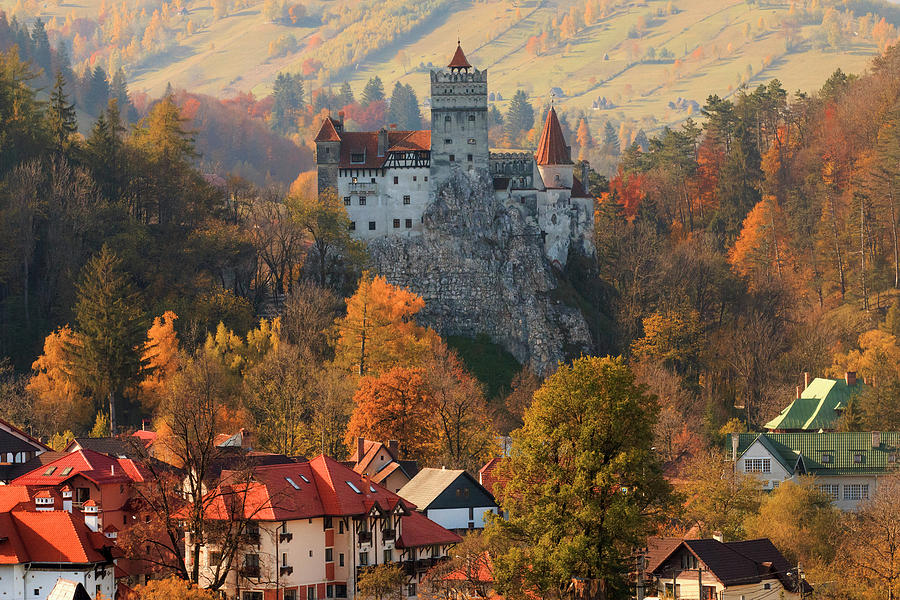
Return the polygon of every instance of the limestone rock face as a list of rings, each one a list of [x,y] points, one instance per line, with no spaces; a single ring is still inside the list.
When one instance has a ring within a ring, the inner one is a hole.
[[[444,335],[461,335],[471,337],[484,333],[538,373],[552,372],[558,362],[569,356],[591,352],[592,342],[588,326],[581,312],[554,298],[557,281],[545,256],[541,233],[533,223],[529,225],[519,208],[495,199],[490,179],[454,170],[452,176],[441,186],[425,211],[422,236],[386,237],[371,240],[368,245],[375,270],[393,284],[407,287],[424,298],[426,305],[417,320]]]

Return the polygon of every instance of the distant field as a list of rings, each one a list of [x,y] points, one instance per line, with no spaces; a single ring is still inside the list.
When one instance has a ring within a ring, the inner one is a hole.
[[[347,70],[331,84],[348,78],[358,94],[369,77],[380,76],[389,92],[394,81],[411,84],[423,102],[428,96],[428,65],[446,65],[459,36],[472,64],[489,70],[489,88],[509,99],[518,88],[526,89],[536,107],[548,101],[550,87],[560,87],[565,94],[554,102],[569,114],[586,113],[596,134],[606,121],[626,122],[649,133],[690,117],[690,109],[671,109],[669,103],[679,98],[703,104],[709,93],[728,97],[743,80],[753,85],[778,77],[789,91],[817,89],[837,67],[849,72],[863,71],[877,47],[864,41],[838,52],[815,50],[807,43],[787,54],[780,24],[790,7],[789,3],[752,7],[744,0],[650,0],[627,3],[614,13],[579,32],[575,37],[539,56],[526,52],[526,43],[553,17],[565,14],[576,0],[532,0],[475,2],[455,0],[444,16],[433,18],[411,35]],[[209,0],[195,0],[186,4],[197,30],[181,39],[177,48],[128,74],[132,89],[159,95],[168,84],[211,95],[230,96],[249,90],[258,96],[267,95],[278,71],[298,71],[310,52],[305,42],[316,32],[326,39],[340,35],[340,31],[323,31],[310,27],[290,27],[269,22],[263,15],[263,2],[253,3],[236,13],[215,21]],[[79,16],[94,13],[103,0],[69,0],[56,6],[47,3],[42,6],[43,17]],[[289,32],[297,39],[300,50],[284,57],[268,58],[269,42]],[[632,64],[651,48],[672,56],[666,62]],[[629,38],[629,32],[642,18],[649,23],[640,39]],[[616,105],[612,110],[591,109],[600,95]],[[812,37],[816,24],[800,28],[800,36]],[[408,57],[406,71],[397,58],[400,50]],[[672,7],[677,11],[660,18],[649,18]],[[323,2],[315,0],[305,3],[312,11]],[[9,9],[13,0],[0,0]]]

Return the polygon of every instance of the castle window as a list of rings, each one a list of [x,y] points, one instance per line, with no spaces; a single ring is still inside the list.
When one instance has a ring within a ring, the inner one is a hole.
[[[403,198],[403,204],[405,205],[409,205],[411,201],[411,199],[410,195],[404,195]]]
[[[473,160],[473,156],[472,154],[468,154],[467,156],[467,160],[468,162],[472,162]]]
[[[473,145],[477,144],[476,143],[476,139],[474,138],[469,138],[468,140],[468,144]]]
[[[455,162],[455,156],[454,154],[450,154],[449,157],[449,161],[451,162]]]
[[[393,219],[393,228],[400,228],[400,219]]]
[[[356,225],[355,221],[351,221],[349,224],[349,230],[351,231],[355,231],[356,229]]]
[[[444,143],[448,145],[451,144],[452,144],[452,139],[444,139]]]
[[[350,196],[346,196],[342,199],[344,200],[344,205],[346,206],[350,206],[351,204],[351,198]]]
[[[411,229],[412,225],[412,219],[405,219],[405,228],[407,229]]]
[[[417,176],[414,175],[412,178],[412,181],[415,182],[417,181]]]
[[[359,205],[361,206],[365,206],[366,204],[366,196],[360,196],[359,199]]]
[[[475,115],[470,115],[469,114],[468,119],[470,122],[474,122],[476,119]]]
[[[365,157],[364,153],[351,153],[350,162],[354,164],[361,164],[365,162]]]
[[[396,175],[394,178],[393,176],[393,184],[396,185],[399,183],[399,179]]]
[[[370,180],[371,183],[376,183],[376,178],[372,177]]]
[[[428,182],[428,176],[424,176],[424,181],[427,182]]]
[[[372,231],[376,230],[376,222],[374,221],[369,221],[368,223],[368,227],[370,231]]]

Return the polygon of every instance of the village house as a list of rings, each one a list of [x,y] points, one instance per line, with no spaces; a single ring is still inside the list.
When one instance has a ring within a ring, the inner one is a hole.
[[[327,598],[354,598],[358,578],[364,570],[386,563],[402,565],[406,576],[403,592],[405,597],[417,597],[420,580],[434,564],[446,558],[450,547],[462,539],[416,512],[415,507],[370,478],[326,456],[319,456],[307,462],[254,467],[248,482],[235,473],[224,472],[207,516],[214,519],[242,519],[246,524],[243,540],[222,589],[228,596],[249,600],[317,600]],[[206,546],[200,554],[201,579],[211,582],[221,547]]]
[[[413,460],[399,460],[398,442],[392,439],[386,444],[369,440],[359,437],[357,441],[356,447],[346,464],[359,474],[366,474],[371,480],[396,493],[408,482],[413,478],[418,471],[417,462]]]
[[[0,600],[42,600],[48,596],[61,577],[81,584],[94,597],[115,598],[116,561],[120,554],[113,539],[96,530],[96,515],[69,512],[61,509],[62,497],[48,489],[38,490],[21,486],[0,486]]]
[[[0,483],[7,483],[12,479],[22,465],[34,459],[41,454],[50,450],[50,448],[36,439],[4,420],[0,418]]]
[[[465,470],[427,468],[419,471],[417,475],[398,492],[400,496],[416,506],[424,515],[447,529],[459,531],[485,528],[485,513],[497,513],[499,507],[492,495]]]
[[[794,480],[803,475],[815,477],[817,486],[832,498],[838,508],[851,511],[876,492],[879,478],[896,471],[900,445],[900,432],[823,432],[819,433],[731,433],[732,448],[731,457],[737,471],[752,474],[760,478],[765,489],[773,489],[786,480]]]
[[[638,579],[638,600],[648,600],[652,598],[665,598],[691,600],[768,600],[775,599],[792,600],[801,598],[801,589],[805,595],[811,590],[796,566],[792,566],[768,539],[728,542],[711,539],[686,540],[678,538],[649,538],[647,550],[641,558]]]

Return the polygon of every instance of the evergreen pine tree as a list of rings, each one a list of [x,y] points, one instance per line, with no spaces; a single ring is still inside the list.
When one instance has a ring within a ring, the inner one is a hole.
[[[272,126],[275,131],[284,134],[297,131],[297,119],[303,108],[303,81],[299,74],[295,75],[278,73],[273,89],[273,95],[274,103],[272,111]]]
[[[405,87],[405,103],[403,113],[403,129],[410,130],[417,130],[421,128],[422,124],[422,117],[417,96],[411,85],[407,84]]]
[[[502,126],[504,122],[504,118],[503,115],[495,105],[491,105],[488,115],[488,121],[490,127],[498,126]]]
[[[614,156],[618,156],[620,153],[620,143],[618,135],[614,126],[608,120],[604,128],[603,139],[604,147],[608,153]]]
[[[646,152],[649,147],[649,140],[644,130],[640,129],[635,137],[634,142],[639,147],[642,152]]]
[[[76,379],[97,398],[105,398],[108,402],[110,433],[115,436],[117,429],[116,403],[125,391],[139,380],[146,369],[146,362],[142,357],[146,337],[147,323],[139,305],[139,299],[127,275],[122,269],[121,262],[106,245],[86,265],[79,285],[75,312],[78,329],[77,342],[68,347],[72,360],[71,368]]]
[[[43,21],[38,17],[33,24],[31,35],[31,40],[33,47],[33,60],[43,71],[45,80],[49,80],[52,67],[51,62],[51,53],[49,39]]]
[[[122,118],[128,122],[135,122],[137,119],[137,112],[131,101],[127,86],[127,80],[123,69],[120,67],[113,76],[110,86],[109,95],[110,93],[110,100],[116,100],[117,108]]]
[[[535,116],[533,107],[529,101],[526,92],[520,89],[516,91],[510,103],[505,121],[506,135],[512,143],[521,136],[522,132],[526,132],[530,130],[534,127],[534,120]]]
[[[106,111],[100,115],[94,125],[86,143],[88,162],[95,180],[102,194],[111,204],[120,199],[127,183],[127,174],[124,168],[123,143],[123,135],[125,128],[121,118],[117,100],[113,97],[110,101]]]
[[[65,90],[65,80],[61,71],[57,71],[54,85],[50,97],[50,102],[47,113],[48,126],[55,151],[60,154],[66,153],[71,145],[71,138],[77,131],[77,118],[74,103],[70,103]]]
[[[64,80],[67,85],[72,86],[76,83],[77,78],[72,68],[69,53],[66,44],[61,39],[57,45],[55,55],[53,58],[53,63],[54,71],[58,71],[62,73]]]
[[[397,81],[393,89],[390,101],[388,113],[388,123],[397,125],[398,129],[405,129],[404,122],[405,122],[408,98],[407,100],[408,93],[407,88],[402,84]]]
[[[110,95],[110,90],[105,71],[102,67],[98,66],[89,74],[88,88],[84,109],[94,115],[99,115],[106,107],[108,103]]]
[[[364,106],[368,106],[373,102],[385,100],[385,95],[383,83],[377,75],[368,81],[363,91],[362,99],[362,103]]]
[[[341,106],[345,106],[351,104],[355,102],[354,94],[353,93],[352,88],[349,82],[344,82],[341,87],[339,94],[340,100],[339,102]]]

